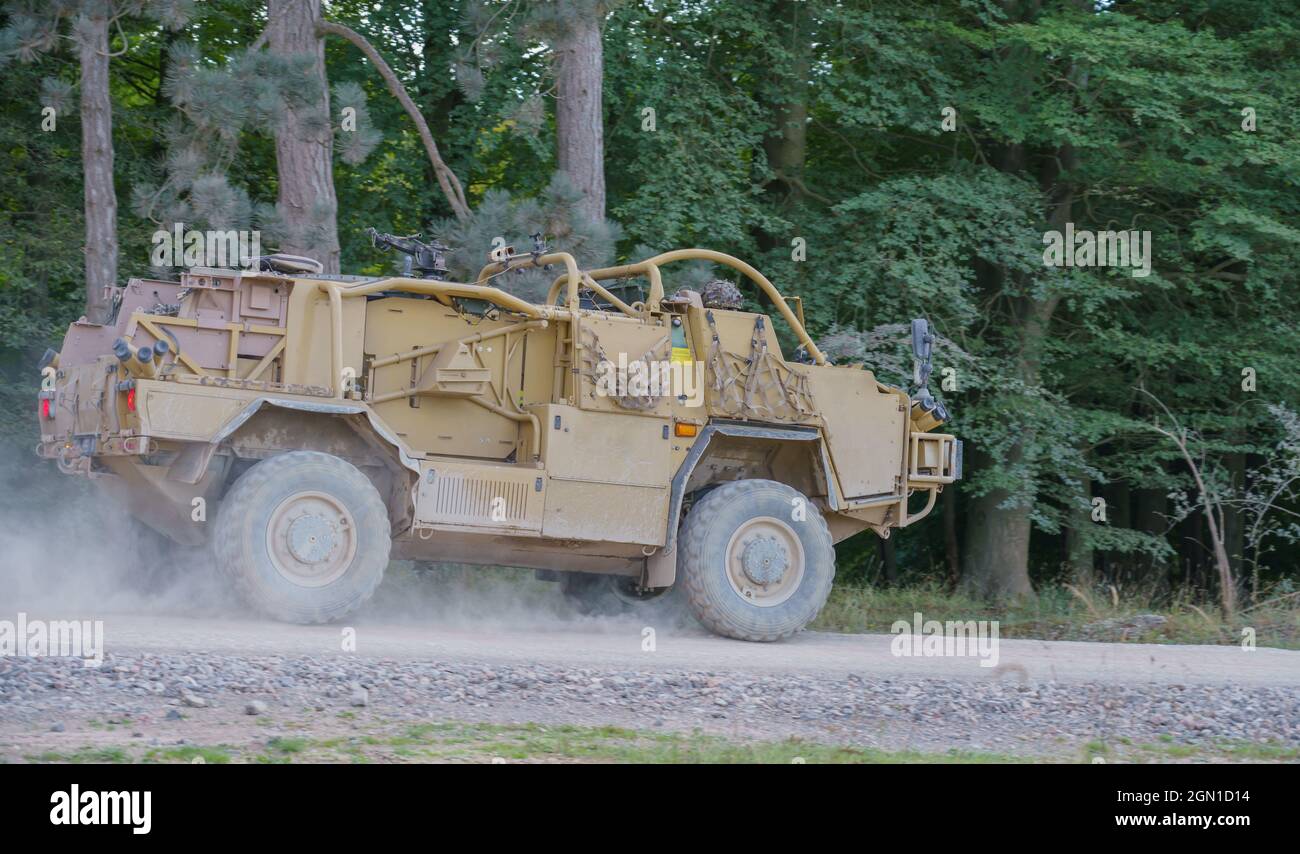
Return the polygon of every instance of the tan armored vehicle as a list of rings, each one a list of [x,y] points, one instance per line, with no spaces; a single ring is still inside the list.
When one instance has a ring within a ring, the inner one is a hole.
[[[929,514],[942,487],[960,477],[960,442],[935,431],[946,415],[925,389],[929,341],[923,320],[913,325],[920,394],[884,385],[861,365],[831,366],[804,329],[800,302],[793,308],[760,272],[731,256],[704,250],[678,250],[627,266],[582,271],[566,252],[498,253],[471,284],[442,281],[441,247],[416,244],[414,276],[375,278],[320,275],[314,263],[279,255],[260,259],[256,270],[192,268],[177,282],[134,279],[115,293],[115,315],[103,326],[79,320],[42,365],[39,454],[111,491],[136,519],[179,544],[208,546],[248,603],[272,617],[302,623],[335,620],[362,605],[378,585],[391,558],[530,567],[584,601],[643,602],[677,585],[700,621],[718,634],[767,642],[798,632],[818,614],[833,583],[835,542],[869,528],[882,537]],[[732,268],[758,286],[800,345],[787,359],[767,315],[708,305],[692,291],[665,298],[663,267],[694,258]],[[558,273],[545,304],[526,303],[496,285],[516,268],[547,268]],[[616,296],[615,281],[639,281],[647,297],[629,304]]]

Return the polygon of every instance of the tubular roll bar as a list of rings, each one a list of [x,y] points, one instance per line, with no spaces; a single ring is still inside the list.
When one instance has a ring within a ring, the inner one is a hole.
[[[638,317],[641,313],[610,293],[599,281],[634,276],[647,276],[651,286],[646,310],[659,311],[664,294],[660,265],[689,260],[704,260],[730,267],[745,275],[768,296],[816,364],[826,365],[825,357],[775,286],[753,266],[730,255],[708,249],[680,249],[661,254],[637,263],[582,272],[570,252],[553,252],[537,256],[522,256],[509,262],[493,262],[480,269],[475,285],[405,277],[392,277],[348,285],[340,282],[317,280],[317,287],[327,294],[330,302],[332,340],[331,355],[334,397],[343,398],[342,363],[343,318],[342,300],[391,290],[430,295],[444,302],[451,297],[483,300],[535,320],[576,316],[579,311],[579,287],[585,286],[625,314]],[[563,264],[567,271],[552,282],[544,307],[535,305],[503,291],[483,284],[489,277],[512,267],[543,267],[550,264]],[[560,309],[554,305],[562,287],[566,289],[566,308]]]
[[[454,297],[485,300],[508,310],[523,314],[531,320],[545,320],[564,313],[549,307],[538,306],[496,288],[483,286],[404,277],[393,277],[350,285],[328,281],[316,281],[317,287],[327,294],[330,302],[332,339],[331,350],[332,387],[336,398],[343,398],[342,366],[343,317],[342,298],[354,298],[391,290],[430,295],[440,299]],[[575,285],[573,289],[575,300],[577,290]]]
[[[578,286],[581,279],[581,273],[573,256],[564,252],[555,252],[541,255],[535,259],[531,256],[522,256],[507,263],[493,261],[481,269],[476,279],[476,286],[479,286],[490,276],[512,267],[531,267],[540,268],[555,263],[563,263],[566,269],[566,278],[569,283],[566,304],[570,310],[577,311],[579,306]],[[553,301],[548,300],[548,306]]]
[[[818,365],[826,365],[826,358],[812,340],[804,327],[775,286],[756,269],[744,261],[724,253],[705,249],[680,249],[661,254],[637,263],[588,271],[585,276],[599,280],[646,275],[651,285],[647,308],[651,311],[658,311],[664,295],[662,279],[659,269],[660,265],[689,260],[704,260],[730,267],[745,275],[768,296],[806,350]],[[548,294],[547,304],[553,304],[560,286],[567,278],[571,294],[575,286],[571,276],[557,278]]]

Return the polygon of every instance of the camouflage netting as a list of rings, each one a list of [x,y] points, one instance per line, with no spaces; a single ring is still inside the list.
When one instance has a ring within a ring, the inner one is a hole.
[[[736,353],[723,348],[712,311],[707,311],[706,315],[711,341],[707,360],[714,407],[730,416],[785,421],[801,421],[813,416],[815,408],[806,374],[789,366],[768,349],[764,316],[756,317],[748,354]]]
[[[655,408],[661,399],[650,386],[638,387],[638,383],[630,380],[635,376],[645,379],[652,375],[652,363],[659,365],[666,363],[669,358],[671,347],[669,337],[665,335],[637,359],[629,359],[626,366],[628,373],[628,387],[619,389],[625,393],[610,393],[606,394],[621,408],[636,410],[646,410]],[[604,389],[609,392],[615,391],[609,385],[610,373],[616,369],[618,363],[605,352],[595,332],[589,327],[583,327],[582,374],[591,381],[595,389]]]
[[[701,298],[705,307],[728,310],[737,310],[743,308],[743,297],[738,287],[732,282],[722,279],[713,279],[706,283],[700,291]]]

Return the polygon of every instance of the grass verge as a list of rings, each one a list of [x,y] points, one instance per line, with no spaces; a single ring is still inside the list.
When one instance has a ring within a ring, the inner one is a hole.
[[[1109,591],[1075,594],[1065,588],[1046,588],[1031,600],[1007,604],[995,604],[953,593],[935,585],[898,588],[834,587],[828,603],[811,628],[823,631],[853,633],[887,633],[896,620],[912,623],[914,613],[920,612],[925,620],[998,620],[1000,637],[1052,640],[1234,645],[1243,643],[1244,630],[1251,629],[1257,646],[1300,649],[1300,596],[1239,613],[1231,620],[1210,609],[1182,601],[1160,606],[1146,596],[1113,594]],[[1134,621],[1134,617],[1154,614],[1163,621]]]

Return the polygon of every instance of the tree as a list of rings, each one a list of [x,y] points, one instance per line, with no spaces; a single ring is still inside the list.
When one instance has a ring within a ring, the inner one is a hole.
[[[1225,505],[1228,503],[1222,491],[1213,487],[1204,474],[1205,458],[1203,451],[1198,457],[1193,452],[1195,446],[1202,443],[1201,437],[1181,424],[1177,418],[1156,396],[1144,391],[1158,406],[1166,422],[1163,426],[1159,420],[1151,424],[1151,429],[1174,444],[1192,476],[1196,491],[1196,501],[1203,511],[1209,531],[1216,566],[1219,576],[1221,602],[1224,612],[1231,617],[1236,610],[1236,583],[1225,545]]]
[[[333,178],[333,138],[329,122],[330,108],[323,44],[317,30],[321,17],[320,0],[268,0],[267,46],[273,54],[293,60],[302,57],[305,76],[311,88],[303,103],[288,103],[275,133],[278,182],[278,206],[283,236],[282,251],[312,257],[320,261],[328,274],[340,271],[340,253],[337,229],[337,201]]]
[[[108,289],[117,285],[118,244],[117,239],[117,198],[113,180],[112,110],[108,83],[110,10],[106,4],[94,3],[85,9],[75,23],[80,67],[81,116],[86,228],[85,256],[86,272],[87,318],[97,322],[105,320],[108,314]]]
[[[800,294],[813,335],[863,345],[845,354],[893,385],[908,385],[905,321],[925,315],[939,334],[934,389],[954,415],[947,428],[966,442],[965,479],[943,495],[943,510],[891,539],[899,585],[963,573],[967,590],[996,597],[1091,584],[1166,600],[1223,599],[1216,538],[1238,583],[1238,613],[1286,590],[1300,562],[1294,465],[1282,452],[1300,398],[1296,204],[1300,21],[1293,2],[1222,0],[1189,13],[1177,0],[1101,4],[876,0],[627,0],[601,8],[527,0],[331,0],[316,23],[330,89],[324,91],[316,49],[284,57],[268,49],[264,0],[212,0],[175,32],[146,15],[120,14],[108,29],[107,89],[116,187],[151,224],[118,218],[119,275],[145,273],[140,243],[154,226],[261,227],[267,248],[284,248],[276,135],[287,116],[318,132],[314,157],[332,150],[338,248],[345,269],[376,275],[391,265],[362,238],[363,226],[442,238],[457,278],[473,277],[494,243],[531,250],[533,233],[595,265],[683,245],[704,245],[750,259],[786,293]],[[28,444],[33,359],[81,309],[86,281],[81,254],[48,252],[86,239],[76,85],[81,79],[74,24],[81,2],[11,3],[0,25],[0,53],[15,58],[0,113],[0,392],[16,414],[1,427]],[[1072,223],[1077,230],[1135,230],[1151,234],[1150,276],[1119,268],[1045,265],[1043,235]],[[561,154],[579,132],[562,108],[564,45],[592,22],[600,22],[600,97],[582,101],[604,158]],[[1192,473],[1176,444],[1149,427],[1172,423],[1136,387],[1149,388],[1195,436],[1193,455],[1207,488],[1224,496],[1212,531]],[[869,534],[838,545],[842,567],[880,566],[879,543]],[[591,220],[580,167],[602,167],[607,219]],[[549,276],[510,272],[492,284],[539,297]],[[61,103],[58,133],[33,134],[43,105]],[[669,291],[718,271],[667,269]]]
[[[582,213],[594,223],[605,218],[606,200],[603,98],[604,68],[603,21],[615,3],[610,0],[558,0],[554,2],[524,2],[525,11],[514,23],[502,11],[517,4],[513,0],[503,3],[478,0],[470,4],[467,14],[478,32],[460,66],[462,82],[472,96],[481,93],[483,71],[491,66],[495,57],[489,51],[485,62],[485,46],[500,41],[511,25],[520,39],[539,42],[549,47],[554,83],[556,164],[582,196]]]
[[[354,30],[338,23],[322,20],[317,23],[317,32],[320,36],[331,34],[345,38],[363,52],[380,74],[391,94],[397,99],[416,126],[436,179],[453,212],[457,219],[466,219],[470,214],[461,182],[443,160],[426,120],[394,72],[381,55],[367,40]]]
[[[564,0],[558,4],[553,49],[556,59],[556,136],[557,166],[583,196],[583,210],[588,220],[599,221],[605,217],[606,195],[604,171],[603,62],[602,23],[608,4],[597,0]]]
[[[11,3],[7,10],[11,21],[0,36],[0,57],[30,62],[68,38],[75,44],[79,67],[85,233],[84,242],[86,317],[93,322],[102,322],[108,315],[108,289],[118,284],[117,192],[114,183],[113,115],[109,81],[109,60],[129,48],[124,42],[116,54],[111,48],[110,31],[122,32],[120,19],[136,10],[136,4],[106,0],[63,0],[38,9],[25,3]],[[147,5],[147,14],[173,29],[181,28],[188,17],[188,5],[181,0],[163,1]],[[60,35],[62,20],[71,20],[71,35]]]

